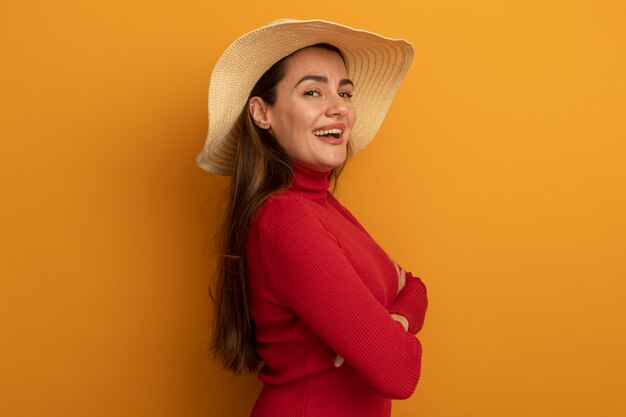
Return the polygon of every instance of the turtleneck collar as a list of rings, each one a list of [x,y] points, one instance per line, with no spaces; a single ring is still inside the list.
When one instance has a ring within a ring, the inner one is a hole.
[[[318,172],[292,162],[292,164],[294,175],[292,184],[289,190],[296,192],[305,197],[312,199],[325,199],[327,196],[327,190],[330,184],[329,177],[331,171],[322,172]]]

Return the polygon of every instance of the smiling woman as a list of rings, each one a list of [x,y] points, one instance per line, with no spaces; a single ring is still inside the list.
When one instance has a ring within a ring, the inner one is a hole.
[[[250,101],[252,115],[256,124],[263,129],[271,129],[271,133],[294,162],[319,172],[327,171],[343,164],[347,156],[347,144],[355,119],[355,110],[351,101],[353,84],[348,78],[346,67],[338,51],[333,51],[329,46],[318,45],[302,49],[292,54],[286,62],[285,76],[277,85],[277,101],[271,106],[258,96],[254,96]],[[308,74],[313,68],[315,75]]]
[[[427,305],[425,284],[395,263],[327,189],[341,171],[350,152],[357,152],[373,138],[414,54],[409,43],[323,21],[280,20],[242,36],[225,51],[213,70],[209,95],[209,130],[205,146],[197,163],[208,172],[233,175],[222,233],[222,252],[215,291],[216,310],[211,350],[227,369],[237,372],[258,370],[264,386],[251,414],[256,417],[288,417],[334,416],[387,417],[391,414],[391,398],[407,398],[413,393],[421,373],[421,344],[414,335],[422,328]]]

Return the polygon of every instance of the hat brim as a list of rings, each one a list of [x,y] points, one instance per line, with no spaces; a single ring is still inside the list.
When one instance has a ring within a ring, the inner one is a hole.
[[[390,39],[368,31],[355,29],[336,23],[320,20],[281,19],[241,36],[228,47],[217,62],[211,75],[209,91],[209,121],[208,132],[204,148],[197,158],[198,165],[206,171],[221,175],[232,175],[232,164],[238,139],[233,131],[233,127],[243,108],[253,87],[259,79],[274,63],[300,49],[319,43],[326,43],[336,46],[342,52],[349,76],[355,84],[353,102],[358,116],[350,137],[352,153],[356,153],[369,143],[380,127],[394,96],[412,61],[413,51],[411,44],[404,40]]]

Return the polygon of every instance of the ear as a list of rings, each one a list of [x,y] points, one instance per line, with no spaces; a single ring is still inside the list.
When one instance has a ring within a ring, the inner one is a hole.
[[[269,106],[261,97],[255,96],[250,99],[249,106],[249,110],[252,117],[256,125],[263,129],[270,129],[271,125],[268,113]]]

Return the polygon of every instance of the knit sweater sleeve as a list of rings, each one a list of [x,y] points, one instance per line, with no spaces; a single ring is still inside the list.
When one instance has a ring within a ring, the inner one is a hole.
[[[404,287],[397,295],[393,303],[389,308],[389,312],[399,314],[405,317],[409,323],[408,331],[413,334],[417,334],[422,328],[424,321],[428,303],[426,293],[426,288],[420,278],[413,276],[410,272],[406,272],[406,283]]]
[[[389,310],[390,313],[395,313],[404,316],[407,320],[409,324],[408,331],[413,334],[417,334],[421,329],[423,325],[428,304],[426,288],[420,278],[414,277],[408,270],[406,273],[406,283],[403,289],[399,292]],[[333,197],[331,197],[331,202],[348,220],[362,231],[369,235],[367,231],[353,215],[351,212],[342,205]]]
[[[269,200],[260,211],[252,232],[261,252],[264,265],[272,287],[280,300],[291,309],[335,352],[340,355],[381,395],[388,398],[408,398],[413,392],[420,376],[422,348],[419,340],[405,331],[401,325],[390,317],[389,313],[372,294],[355,271],[334,235],[324,225],[315,214],[312,208],[295,199]]]

